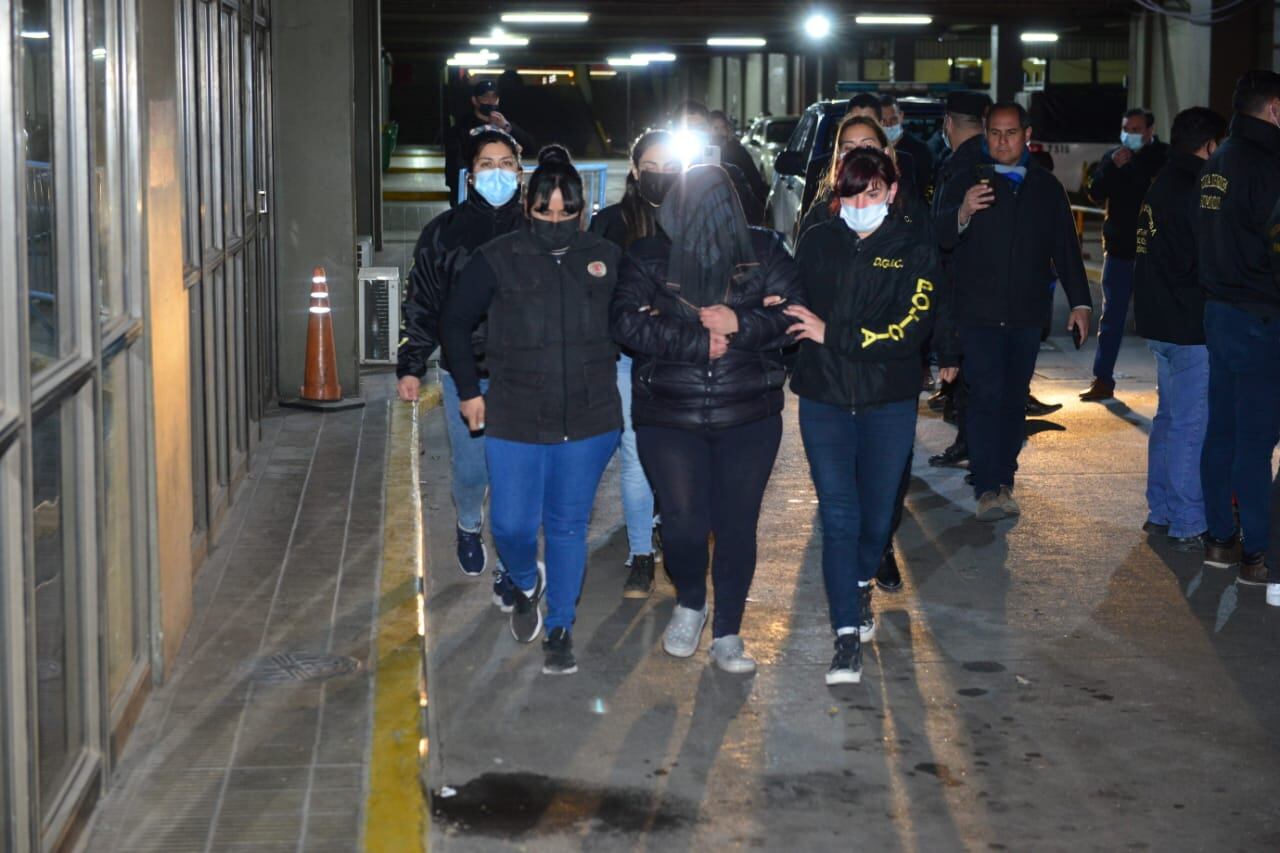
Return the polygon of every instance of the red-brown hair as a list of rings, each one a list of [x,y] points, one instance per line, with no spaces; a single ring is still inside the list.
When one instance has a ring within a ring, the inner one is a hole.
[[[841,159],[834,186],[830,208],[833,215],[839,213],[840,199],[855,196],[863,192],[876,181],[882,182],[887,190],[898,182],[898,171],[892,159],[882,151],[868,148],[855,148],[845,153]],[[895,207],[899,203],[895,198]]]

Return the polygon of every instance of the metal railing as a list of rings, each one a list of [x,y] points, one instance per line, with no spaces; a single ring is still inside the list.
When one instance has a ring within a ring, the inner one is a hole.
[[[1072,204],[1071,210],[1075,219],[1076,231],[1079,238],[1083,239],[1086,216],[1090,216],[1105,217],[1105,210],[1099,208]]]
[[[52,314],[55,304],[54,225],[54,190],[53,171],[50,162],[26,161],[26,174],[27,276],[31,318],[41,327],[52,335],[56,327]]]

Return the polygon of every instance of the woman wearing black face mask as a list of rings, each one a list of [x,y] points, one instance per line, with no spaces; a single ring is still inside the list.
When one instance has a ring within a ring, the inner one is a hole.
[[[580,229],[585,203],[582,181],[563,147],[550,146],[542,151],[525,197],[526,226],[482,246],[463,272],[460,286],[453,290],[441,320],[441,340],[458,388],[461,413],[473,431],[485,430],[493,536],[513,587],[512,634],[519,642],[533,642],[543,629],[540,601],[546,588],[547,606],[544,674],[567,674],[577,671],[570,636],[585,569],[588,520],[599,481],[618,444],[622,420],[616,381],[616,348],[609,335],[609,308],[621,252],[614,244]],[[489,392],[481,396],[469,331],[488,313],[487,359],[490,373]],[[537,557],[539,529],[545,536],[545,578],[540,575]]]
[[[664,130],[655,130],[642,135],[632,147],[632,167],[627,177],[624,197],[620,202],[600,210],[592,220],[590,230],[626,250],[636,241],[657,234],[656,214],[667,192],[678,178],[683,167],[674,150],[671,134]],[[652,489],[639,459],[631,416],[631,386],[632,354],[624,350],[618,361],[617,382],[622,403],[624,427],[620,445],[622,498],[629,543],[628,576],[624,584],[623,598],[647,598],[653,589],[655,570],[653,540],[655,507]]]

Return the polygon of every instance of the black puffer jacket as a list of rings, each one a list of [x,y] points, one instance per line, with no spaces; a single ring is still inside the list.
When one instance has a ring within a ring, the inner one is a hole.
[[[1198,176],[1205,162],[1194,154],[1174,152],[1148,192],[1139,214],[1133,297],[1137,333],[1147,339],[1183,345],[1201,345],[1205,343],[1204,322],[1204,297],[1200,286],[1195,226],[1200,200]]]
[[[1153,141],[1134,154],[1130,162],[1122,167],[1115,164],[1112,156],[1118,149],[1108,151],[1090,174],[1086,187],[1087,196],[1097,204],[1105,204],[1106,216],[1103,227],[1104,249],[1109,256],[1120,259],[1134,259],[1136,250],[1136,234],[1139,210],[1145,196],[1156,176],[1168,161],[1169,145],[1159,141]]]
[[[421,378],[426,372],[428,359],[439,343],[439,322],[451,288],[474,253],[480,246],[519,227],[524,220],[518,192],[504,207],[494,208],[477,193],[471,193],[465,203],[434,218],[423,230],[414,249],[414,262],[409,274],[409,284],[402,309],[401,336],[398,352],[397,377],[411,375]],[[484,365],[485,325],[483,319],[472,333],[473,351],[483,375]],[[447,361],[442,358],[442,366],[448,369]]]
[[[695,310],[678,300],[666,286],[670,242],[662,236],[638,240],[624,259],[611,310],[612,331],[616,340],[633,353],[633,420],[636,425],[689,429],[725,428],[752,422],[782,412],[785,376],[782,349],[792,343],[785,330],[794,322],[782,313],[785,305],[805,303],[796,265],[776,233],[762,228],[751,228],[750,239],[758,265],[753,273],[738,278],[731,286],[725,303],[737,313],[740,326],[725,356],[712,362],[709,358],[709,333],[700,323]],[[781,296],[786,304],[764,308],[765,296]]]
[[[861,239],[841,220],[830,220],[807,231],[798,247],[797,261],[811,310],[826,322],[825,343],[802,341],[792,380],[792,390],[804,398],[851,409],[916,398],[920,389],[920,352],[932,333],[937,344],[947,346],[955,337],[950,331],[950,306],[937,245],[921,238],[920,228],[892,216],[866,239]]]

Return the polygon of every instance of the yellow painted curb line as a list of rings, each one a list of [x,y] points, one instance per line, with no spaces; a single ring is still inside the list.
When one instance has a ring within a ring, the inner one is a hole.
[[[425,386],[417,404],[411,406],[391,401],[384,492],[383,556],[380,578],[372,743],[363,848],[371,853],[406,853],[427,849],[429,820],[422,773],[427,753],[425,718],[427,702],[424,661],[425,612],[422,594],[425,572],[425,547],[419,477],[419,413],[440,404],[441,393],[438,385]]]

